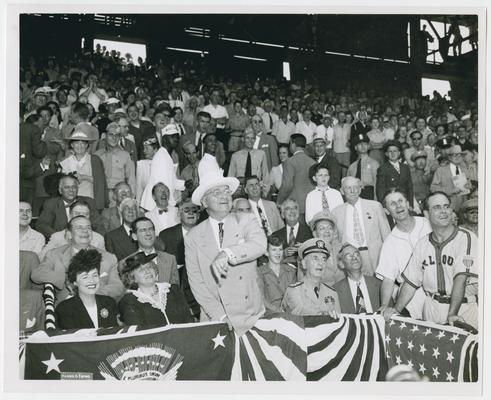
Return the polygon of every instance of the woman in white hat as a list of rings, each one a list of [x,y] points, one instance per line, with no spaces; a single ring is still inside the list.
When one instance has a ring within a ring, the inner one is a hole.
[[[98,210],[104,209],[108,205],[107,184],[102,161],[98,156],[88,153],[89,143],[93,141],[86,133],[76,129],[67,140],[69,149],[73,153],[60,162],[63,173],[68,174],[72,173],[76,175],[79,183],[78,196],[85,196],[94,199]]]

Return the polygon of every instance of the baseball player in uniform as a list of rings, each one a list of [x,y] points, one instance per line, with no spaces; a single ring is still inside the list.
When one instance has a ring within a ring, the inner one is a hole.
[[[333,288],[322,282],[323,273],[330,255],[323,240],[314,238],[306,241],[302,244],[299,250],[299,254],[304,269],[307,272],[302,280],[289,286],[286,291],[282,303],[282,307],[284,311],[296,315],[329,315],[335,319],[341,311],[337,292]]]
[[[409,303],[417,289],[421,287],[426,295],[423,308],[423,319],[437,323],[454,325],[456,321],[464,322],[476,328],[478,316],[477,298],[478,288],[477,237],[471,232],[462,228],[456,227],[452,224],[452,211],[449,198],[444,192],[434,192],[428,196],[425,202],[425,210],[428,215],[433,232],[421,238],[417,243],[414,253],[402,275],[404,282],[394,309],[388,308],[383,312],[387,320],[396,312],[398,313]]]

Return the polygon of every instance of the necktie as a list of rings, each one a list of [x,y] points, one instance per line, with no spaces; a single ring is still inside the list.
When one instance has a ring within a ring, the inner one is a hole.
[[[272,129],[273,124],[273,120],[270,112],[269,114],[268,112],[270,124],[269,128]]]
[[[364,235],[359,218],[358,212],[356,208],[357,207],[353,207],[353,228],[354,238],[360,248],[362,246],[365,240]]]
[[[246,163],[245,172],[245,177],[248,177],[252,175],[252,167],[251,154],[252,153],[248,152]]]
[[[122,138],[120,140],[120,145],[124,150],[125,144],[125,140],[126,139]]]
[[[366,309],[365,304],[364,297],[360,287],[360,285],[361,284],[357,283],[357,287],[356,300],[355,299],[356,305],[356,314],[365,313],[366,313]]]
[[[315,286],[317,287],[314,287],[314,292],[317,298],[319,298],[319,287]]]
[[[164,214],[162,213],[169,211],[166,209],[158,209],[159,216],[160,215]]]
[[[400,166],[398,162],[394,164],[393,163],[395,170],[396,168],[397,173],[400,174]]]
[[[458,175],[460,174],[459,168],[457,164],[456,166],[456,170],[455,174]]]
[[[219,238],[220,248],[222,247],[224,235],[223,224],[223,222],[219,222],[218,224],[219,230]]]
[[[268,236],[272,234],[270,233],[272,233],[270,228],[266,217],[265,214],[259,204],[257,206],[258,213],[260,217],[262,225],[262,227],[267,237]]]
[[[178,125],[180,132],[180,136],[183,136],[184,134],[184,128],[182,124],[178,124]]]
[[[199,136],[199,137],[197,145],[198,156],[201,158],[202,156],[202,137],[201,133],[198,132]]]
[[[290,231],[288,241],[289,246],[293,246],[295,242],[294,227],[290,227]]]
[[[361,179],[361,159],[360,159],[357,164],[357,168],[355,177],[359,179]]]
[[[323,189],[322,194],[322,208],[324,212],[330,212],[330,210],[326,195],[325,196],[325,192]]]

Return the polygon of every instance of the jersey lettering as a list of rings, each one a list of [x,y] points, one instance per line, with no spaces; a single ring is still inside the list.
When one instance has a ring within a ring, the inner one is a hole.
[[[435,265],[435,261],[433,259],[431,255],[429,257],[429,265]]]

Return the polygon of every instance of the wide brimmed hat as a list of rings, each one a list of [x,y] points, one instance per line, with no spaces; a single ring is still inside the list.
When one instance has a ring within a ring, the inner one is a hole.
[[[312,231],[314,230],[317,223],[321,221],[329,221],[335,225],[336,223],[329,212],[324,211],[320,211],[314,215],[309,223],[309,225]]]
[[[192,202],[196,205],[201,206],[201,200],[203,196],[209,189],[220,186],[228,186],[232,193],[236,191],[240,184],[239,180],[234,177],[224,177],[219,174],[214,173],[212,174],[208,174],[199,177],[200,181],[199,185],[193,193],[192,196]]]
[[[121,274],[129,273],[137,269],[141,266],[146,264],[156,258],[157,254],[155,253],[147,255],[143,252],[140,252],[133,254],[124,259],[121,268]]]
[[[85,141],[89,142],[94,141],[94,139],[89,137],[86,133],[81,131],[82,130],[77,130],[72,133],[69,138],[65,139],[68,141]]]

